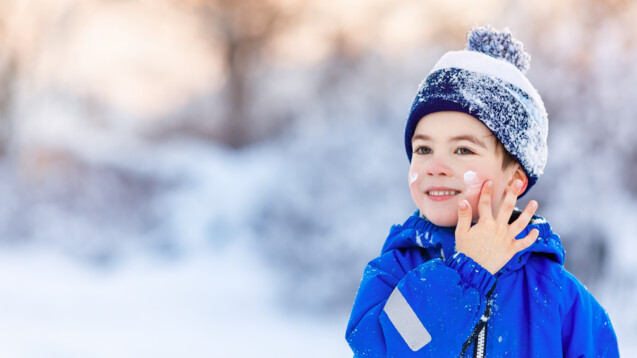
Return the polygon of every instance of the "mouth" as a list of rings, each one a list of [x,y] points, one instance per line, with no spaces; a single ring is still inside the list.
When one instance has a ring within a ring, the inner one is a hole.
[[[451,191],[426,191],[427,195],[434,196],[446,196],[455,195],[459,193],[460,192],[453,190],[449,190]]]
[[[430,188],[425,191],[426,196],[431,200],[436,201],[441,201],[448,200],[461,193],[457,190],[448,188]]]

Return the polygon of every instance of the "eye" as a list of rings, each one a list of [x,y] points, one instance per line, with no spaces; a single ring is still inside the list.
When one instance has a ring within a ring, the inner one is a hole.
[[[461,148],[456,149],[455,154],[463,155],[467,155],[474,154],[474,152],[473,151],[469,149],[464,147],[459,147]]]
[[[429,154],[432,152],[430,148],[425,146],[420,146],[415,149],[414,153],[421,155]]]

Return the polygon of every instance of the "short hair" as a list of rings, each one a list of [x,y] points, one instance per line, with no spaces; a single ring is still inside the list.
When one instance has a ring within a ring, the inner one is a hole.
[[[503,156],[502,161],[502,169],[505,170],[517,163],[517,161],[514,156],[507,151],[502,143],[496,138],[494,138],[496,141],[496,153],[502,153]]]

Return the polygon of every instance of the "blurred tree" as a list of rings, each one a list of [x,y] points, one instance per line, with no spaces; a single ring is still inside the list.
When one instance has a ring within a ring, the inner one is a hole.
[[[281,118],[262,118],[261,114],[252,112],[254,96],[259,96],[259,90],[254,83],[255,75],[264,60],[263,51],[278,33],[285,30],[294,10],[273,0],[192,0],[187,3],[203,21],[205,34],[220,53],[225,75],[225,83],[222,90],[223,108],[211,115],[221,117],[219,124],[200,123],[196,130],[203,135],[232,147],[237,148],[263,138],[280,124]]]

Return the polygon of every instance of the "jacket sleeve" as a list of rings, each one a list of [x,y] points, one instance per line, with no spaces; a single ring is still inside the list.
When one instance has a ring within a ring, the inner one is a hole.
[[[423,262],[426,252],[417,249],[395,250],[385,253],[367,265],[356,298],[346,334],[347,341],[357,357],[433,357],[460,356],[463,345],[471,335],[486,309],[488,296],[495,285],[495,277],[468,257],[459,253],[446,260],[434,259]]]
[[[619,353],[617,339],[609,317],[607,313],[586,288],[573,277],[570,276],[572,285],[570,294],[566,295],[566,303],[565,307],[566,311],[562,327],[562,341],[564,357],[619,357]]]

